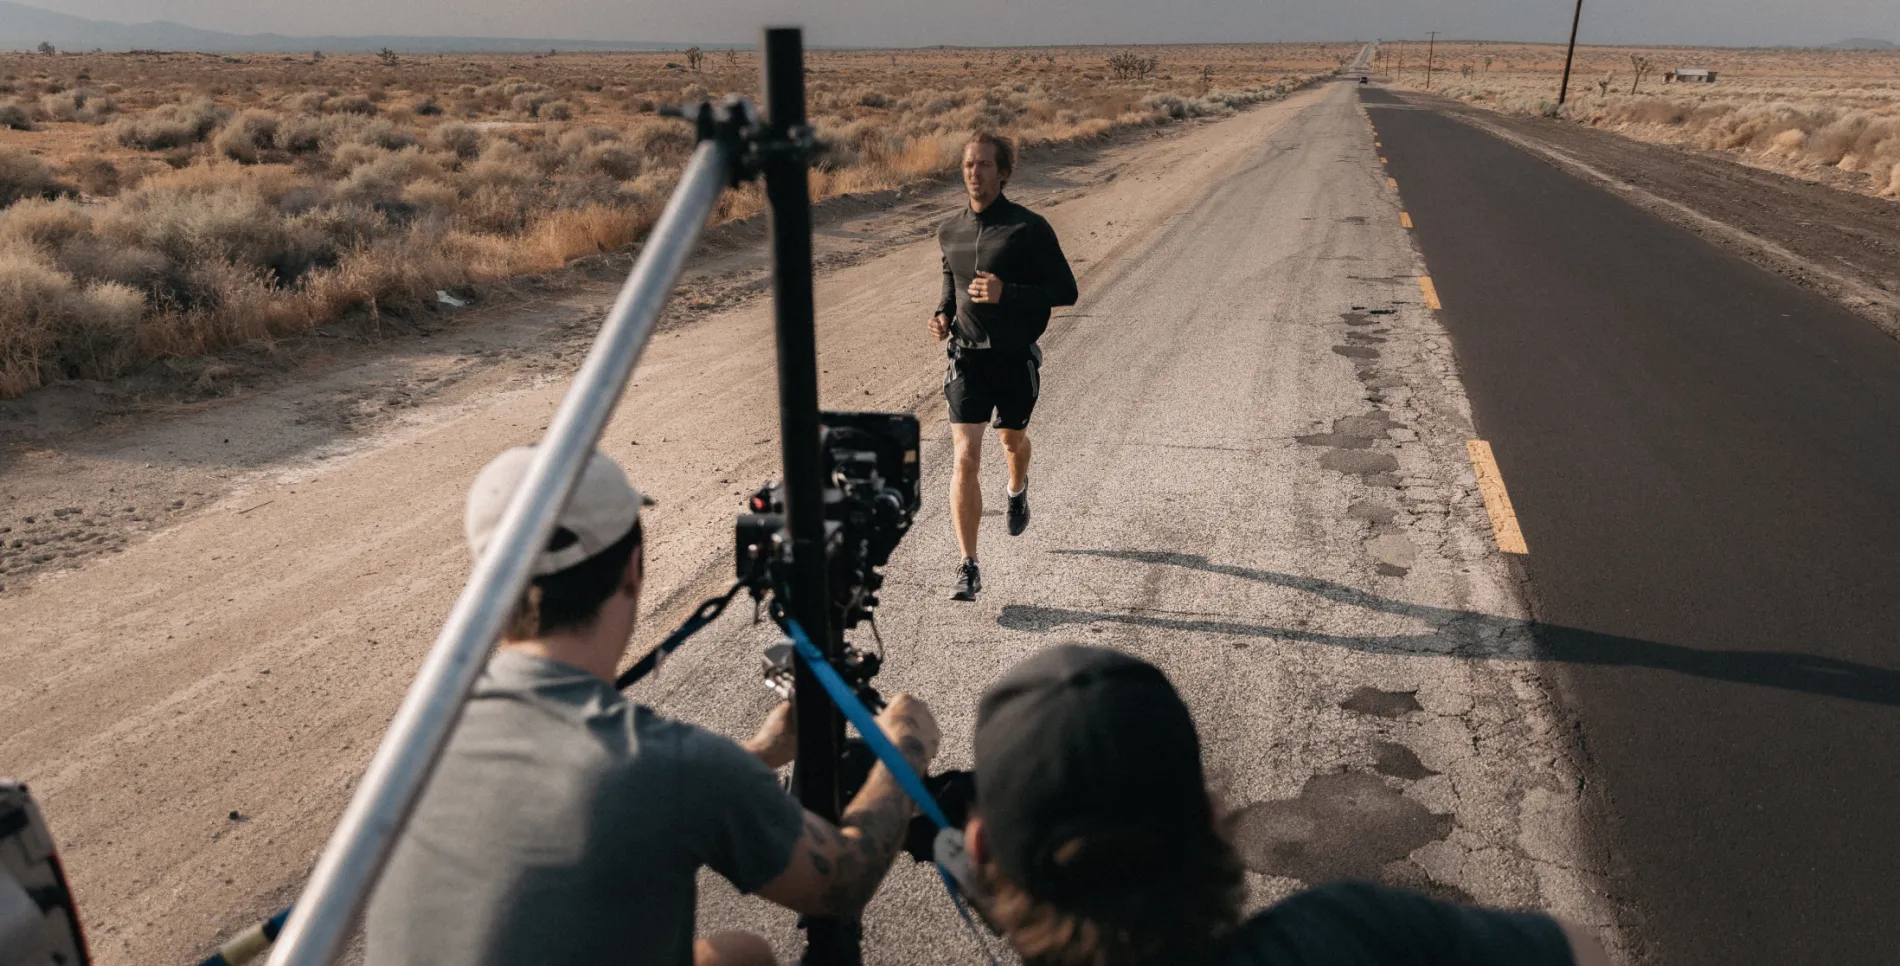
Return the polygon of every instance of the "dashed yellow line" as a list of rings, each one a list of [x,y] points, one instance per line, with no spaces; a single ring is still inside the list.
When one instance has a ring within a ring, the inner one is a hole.
[[[1402,211],[1400,213],[1401,222],[1403,227],[1409,229],[1414,227],[1412,220],[1408,212]]]
[[[1389,177],[1388,176],[1387,180],[1390,187],[1397,188],[1397,183],[1395,178]]]
[[[1384,164],[1389,163],[1389,159],[1382,155],[1380,158],[1381,163]]]
[[[1375,138],[1375,147],[1382,147],[1382,143]]]
[[[1432,280],[1429,276],[1420,275],[1417,279],[1426,307],[1435,310],[1443,309]]]
[[[1527,555],[1528,550],[1490,444],[1483,440],[1467,440],[1467,448],[1478,486],[1492,524],[1497,545],[1502,552]]]

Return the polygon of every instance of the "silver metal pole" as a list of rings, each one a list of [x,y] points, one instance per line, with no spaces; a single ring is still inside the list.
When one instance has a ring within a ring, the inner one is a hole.
[[[729,174],[729,149],[710,139],[701,142],[572,383],[496,533],[460,595],[331,838],[268,961],[269,966],[327,966],[341,950],[413,808],[508,615],[528,580],[534,551],[545,544],[631,374],[691,251],[710,217]]]

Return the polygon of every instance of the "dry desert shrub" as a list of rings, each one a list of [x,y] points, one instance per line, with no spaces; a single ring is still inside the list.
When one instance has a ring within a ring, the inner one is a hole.
[[[753,91],[757,57],[746,53],[707,59],[694,71],[656,53],[524,59],[507,55],[384,59],[142,54],[61,57],[62,74],[14,82],[0,121],[38,129],[0,134],[0,397],[64,378],[108,378],[155,358],[201,353],[296,332],[344,317],[420,311],[436,290],[559,268],[578,256],[626,248],[647,231],[696,145],[689,124],[655,116],[656,105]],[[1137,127],[1223,114],[1288,92],[1331,69],[1339,46],[1192,48],[1193,62],[1219,61],[1228,89],[1210,90],[1202,75],[1176,83],[1167,67],[1188,57],[1180,48],[1146,49],[1156,66],[1137,79],[1102,80],[1104,51],[1082,49],[1016,54],[981,68],[962,64],[967,52],[829,52],[814,56],[809,82],[813,121],[830,149],[811,176],[814,198],[882,190],[953,174],[971,130],[998,129],[1031,149]],[[762,188],[750,183],[721,197],[717,219],[748,218],[765,210]],[[66,171],[86,189],[84,204],[76,202],[54,170]]]
[[[240,113],[225,125],[213,142],[217,151],[227,157],[245,164],[255,164],[277,147],[275,142],[280,122],[278,116],[268,111],[249,109]]]
[[[117,112],[117,102],[99,90],[87,87],[81,87],[45,95],[40,100],[40,108],[50,120],[99,124]]]
[[[0,151],[0,206],[9,206],[22,199],[58,197],[74,193],[74,188],[56,179],[48,166],[37,158],[24,152]]]
[[[0,128],[24,131],[32,131],[38,129],[34,122],[35,110],[17,98],[12,98],[0,103]]]
[[[1861,187],[1878,197],[1900,197],[1900,52],[1682,48],[1580,48],[1566,104],[1555,103],[1564,48],[1544,45],[1438,44],[1441,67],[1488,57],[1503,64],[1474,76],[1440,74],[1434,87],[1442,94],[1505,112],[1543,115],[1612,130],[1637,139],[1733,153],[1743,162],[1788,174],[1827,168],[1866,176]],[[1618,81],[1602,85],[1583,80],[1629,63],[1632,54],[1655,61],[1661,69],[1689,66],[1717,68],[1718,80],[1712,84],[1645,82],[1634,96]],[[1423,80],[1414,63],[1400,83],[1421,88]]]
[[[113,135],[122,145],[149,151],[188,146],[202,141],[231,115],[208,98],[200,98],[187,103],[166,105],[135,117],[124,118],[113,125]]]
[[[45,383],[49,375],[66,378],[107,378],[120,374],[138,352],[138,328],[145,309],[144,298],[131,288],[112,282],[79,283],[69,274],[59,271],[21,248],[0,248],[0,316],[9,322],[0,328],[0,395],[15,395]]]
[[[430,147],[437,151],[449,153],[465,160],[471,160],[479,156],[486,141],[483,132],[474,126],[463,122],[448,122],[437,126],[429,136]]]
[[[67,167],[83,192],[96,197],[109,197],[117,194],[125,184],[124,174],[117,165],[108,160],[94,156],[83,156],[70,161]]]

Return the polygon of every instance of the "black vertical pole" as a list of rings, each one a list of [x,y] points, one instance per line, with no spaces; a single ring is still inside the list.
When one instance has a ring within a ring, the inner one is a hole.
[[[791,148],[807,123],[802,38],[799,28],[768,28],[762,43],[768,151],[762,166],[770,212],[786,524],[792,550],[789,611],[817,646],[835,660],[842,645],[832,621],[824,543],[822,456],[820,452],[808,156]],[[813,813],[836,823],[842,810],[838,773],[844,738],[844,719],[803,660],[795,657],[796,719],[799,739],[795,767],[801,803]],[[808,917],[805,963],[815,966],[859,966],[858,923]]]
[[[1426,68],[1425,89],[1430,91],[1431,85],[1431,79],[1433,63],[1433,54],[1435,50],[1435,38],[1437,31],[1431,31],[1428,43],[1428,60]]]
[[[1560,87],[1559,106],[1563,105],[1567,97],[1568,82],[1571,72],[1572,62],[1580,18],[1582,0],[1576,0],[1572,29],[1570,35],[1562,79]]]

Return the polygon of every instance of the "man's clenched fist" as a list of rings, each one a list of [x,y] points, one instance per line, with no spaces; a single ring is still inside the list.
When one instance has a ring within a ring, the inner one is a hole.
[[[938,751],[941,735],[933,714],[922,700],[906,693],[898,693],[877,717],[877,722],[886,735],[919,773],[923,773]]]
[[[929,330],[933,337],[939,340],[948,338],[950,331],[950,321],[941,313],[933,315],[928,324]]]

